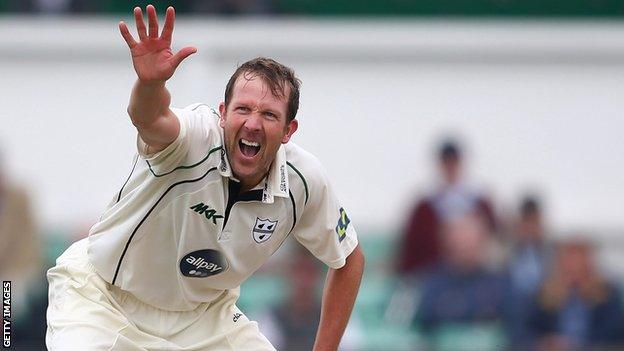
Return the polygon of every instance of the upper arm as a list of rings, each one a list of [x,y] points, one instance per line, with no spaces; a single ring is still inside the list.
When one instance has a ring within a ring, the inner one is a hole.
[[[146,154],[152,154],[163,150],[177,139],[180,129],[180,122],[178,116],[170,109],[168,107],[164,114],[148,124],[133,123],[137,129],[140,139],[145,145],[146,150],[144,150]]]
[[[335,194],[320,163],[314,162],[312,167],[300,169],[300,173],[306,179],[309,186],[309,201],[305,204],[302,215],[294,230],[295,238],[320,260],[330,267],[336,269],[341,268],[345,263],[347,258],[353,251],[358,244],[357,236],[354,227],[345,210]]]
[[[361,248],[360,244],[358,243],[353,250],[347,257],[346,259],[345,266],[341,267],[343,268],[347,266],[359,269],[360,271],[363,270],[365,263],[365,258],[364,253]]]
[[[176,124],[168,127],[173,139],[164,148],[160,149],[163,145],[155,147],[146,143],[143,139],[143,135],[139,134],[137,138],[137,150],[140,156],[149,163],[151,169],[157,173],[166,173],[178,166],[193,164],[205,158],[207,151],[221,145],[218,123],[218,116],[214,111],[204,104],[194,104],[181,109],[171,107]]]

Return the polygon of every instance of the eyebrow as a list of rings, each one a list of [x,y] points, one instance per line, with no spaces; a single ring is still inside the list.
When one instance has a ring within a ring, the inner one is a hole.
[[[265,108],[267,109],[261,109],[262,112],[268,112],[272,113],[277,116],[281,116],[281,113],[280,112],[270,108]]]
[[[283,117],[286,113],[283,114],[277,110],[269,107],[262,107],[258,110],[263,113],[270,112],[279,117]],[[232,100],[232,104],[233,108],[242,106],[249,107],[253,104],[245,100],[237,100],[239,101],[234,100],[233,102]]]

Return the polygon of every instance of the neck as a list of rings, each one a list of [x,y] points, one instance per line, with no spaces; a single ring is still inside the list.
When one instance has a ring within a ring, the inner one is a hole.
[[[240,192],[241,193],[243,193],[249,191],[259,184],[268,174],[268,169],[266,172],[258,176],[249,177],[245,178],[239,177],[235,175],[239,180],[241,185]]]
[[[253,183],[246,183],[242,181],[241,182],[241,187],[239,193],[244,193],[249,191],[253,189],[258,183],[259,182]]]

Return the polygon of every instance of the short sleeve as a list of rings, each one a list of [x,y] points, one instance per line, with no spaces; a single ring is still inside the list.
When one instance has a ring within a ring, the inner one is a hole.
[[[203,148],[205,144],[211,144],[211,136],[218,133],[212,130],[216,128],[217,122],[217,118],[213,115],[213,111],[203,104],[193,104],[183,109],[179,108],[170,108],[179,121],[180,125],[179,133],[175,140],[163,150],[155,153],[148,153],[147,146],[141,138],[137,135],[137,151],[142,158],[147,161],[153,172],[160,173],[164,173],[188,161],[189,155],[191,148]]]
[[[305,180],[309,183],[309,199],[304,206],[304,210],[299,222],[294,229],[294,235],[298,241],[320,260],[330,267],[336,269],[341,268],[345,263],[347,258],[358,244],[357,236],[354,226],[349,217],[346,210],[339,202],[324,172],[318,166],[313,178]]]

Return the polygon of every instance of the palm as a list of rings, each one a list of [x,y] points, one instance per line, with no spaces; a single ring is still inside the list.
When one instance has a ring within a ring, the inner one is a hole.
[[[158,34],[158,24],[154,7],[150,5],[147,8],[149,28],[149,32],[147,31],[140,8],[135,8],[134,13],[139,38],[138,42],[134,40],[125,23],[121,22],[119,26],[122,35],[126,41],[130,49],[134,67],[139,79],[146,82],[155,81],[165,81],[170,78],[181,61],[197,50],[192,47],[185,47],[175,54],[171,51],[171,38],[173,30],[175,13],[172,7],[168,8],[162,32],[160,36]]]
[[[173,75],[175,68],[172,62],[173,54],[169,43],[160,39],[147,39],[131,49],[131,53],[134,67],[140,79],[148,81],[157,80],[167,80]]]

